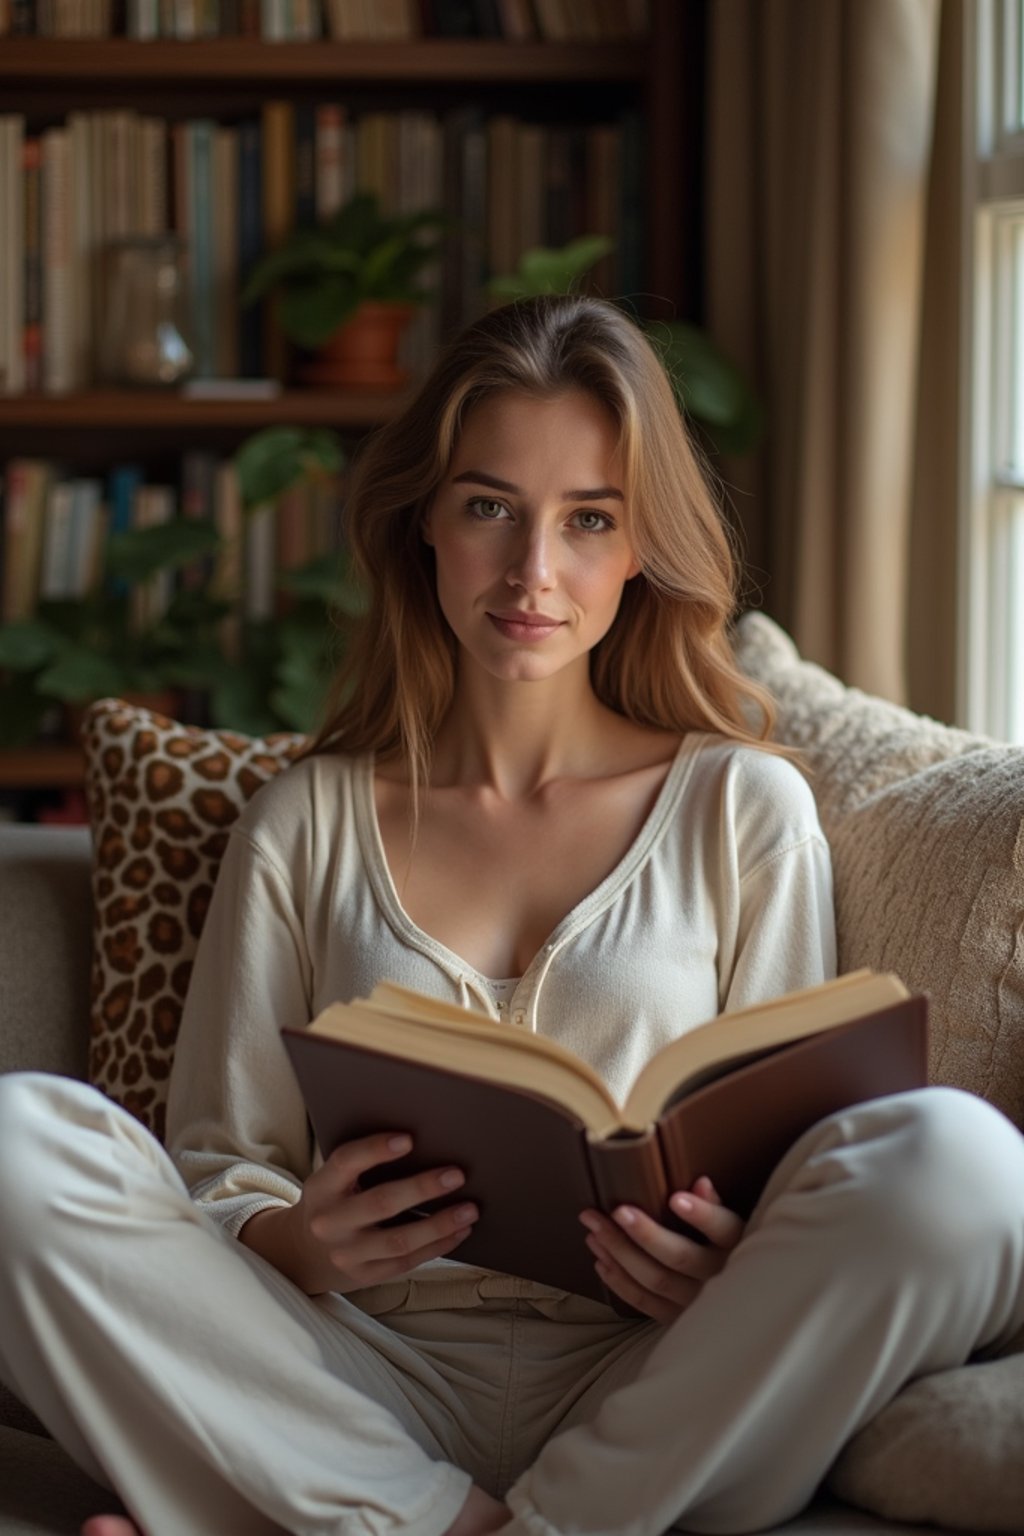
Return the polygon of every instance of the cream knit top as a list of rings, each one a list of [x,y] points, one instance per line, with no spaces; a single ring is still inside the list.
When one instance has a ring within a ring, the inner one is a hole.
[[[371,759],[321,755],[294,765],[260,791],[233,827],[196,958],[170,1084],[168,1146],[197,1204],[234,1236],[257,1210],[298,1200],[302,1183],[320,1160],[278,1031],[284,1025],[301,1027],[332,1001],[365,995],[384,978],[476,1008],[517,1027],[543,1032],[588,1060],[621,1099],[650,1055],[671,1038],[719,1014],[833,976],[836,962],[830,860],[809,786],[794,766],[779,757],[695,732],[684,738],[641,833],[618,866],[559,923],[521,977],[495,984],[408,918],[389,872],[377,823]],[[407,1278],[350,1295],[370,1312],[475,1305],[485,1296],[524,1296],[555,1314],[569,1297],[549,1287],[441,1259],[422,1266]]]

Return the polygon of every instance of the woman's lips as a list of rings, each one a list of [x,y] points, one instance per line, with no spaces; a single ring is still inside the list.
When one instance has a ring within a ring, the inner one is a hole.
[[[532,614],[523,612],[507,611],[494,613],[489,611],[487,616],[500,633],[507,638],[519,641],[538,642],[551,636],[562,626],[563,621],[540,614]]]

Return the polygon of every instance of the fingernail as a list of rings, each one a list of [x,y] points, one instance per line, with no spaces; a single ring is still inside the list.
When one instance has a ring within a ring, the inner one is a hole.
[[[449,1190],[460,1187],[464,1182],[464,1176],[459,1170],[451,1169],[441,1174],[439,1181],[442,1188]]]
[[[455,1219],[460,1223],[470,1223],[475,1221],[478,1216],[478,1210],[473,1204],[468,1204],[459,1207],[455,1212]]]
[[[598,1218],[589,1212],[580,1213],[579,1220],[590,1232],[596,1232],[600,1230],[600,1222]]]
[[[694,1208],[693,1200],[687,1194],[677,1193],[672,1196],[670,1200],[670,1206],[675,1212],[684,1214],[692,1212]]]
[[[614,1213],[615,1219],[624,1226],[629,1227],[633,1226],[636,1222],[638,1213],[635,1209],[627,1206],[620,1206]]]
[[[387,1143],[388,1149],[394,1152],[404,1152],[410,1150],[412,1146],[412,1140],[409,1135],[401,1134],[389,1137]]]

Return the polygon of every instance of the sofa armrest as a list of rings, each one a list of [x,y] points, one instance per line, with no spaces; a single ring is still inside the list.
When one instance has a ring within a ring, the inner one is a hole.
[[[87,828],[12,826],[0,826],[0,1071],[35,1069],[84,1077],[86,1069],[89,1027],[92,902],[90,879],[91,845]]]

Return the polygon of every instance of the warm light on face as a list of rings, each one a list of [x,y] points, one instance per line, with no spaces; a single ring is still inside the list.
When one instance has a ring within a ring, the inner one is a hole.
[[[590,396],[574,390],[547,400],[509,391],[490,396],[475,407],[466,420],[449,471],[424,521],[424,535],[435,551],[439,605],[465,654],[492,676],[508,681],[539,681],[583,660],[609,629],[617,612],[625,583],[640,570],[625,532],[626,512],[614,421],[605,408]]]

